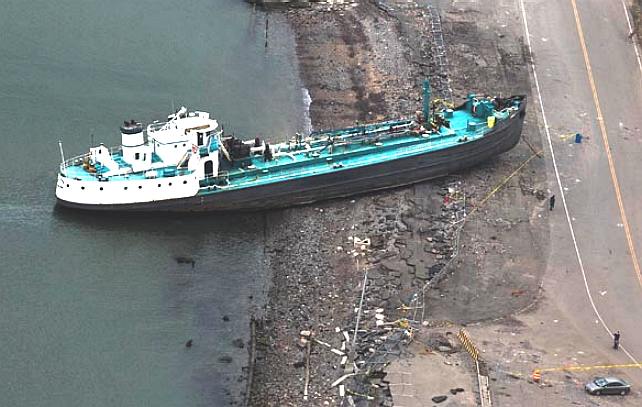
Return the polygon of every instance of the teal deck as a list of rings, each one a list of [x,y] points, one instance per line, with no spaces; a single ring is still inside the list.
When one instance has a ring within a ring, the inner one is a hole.
[[[301,150],[291,151],[291,156],[281,156],[272,161],[265,161],[259,156],[252,157],[250,168],[235,168],[222,175],[201,181],[201,194],[209,194],[232,189],[239,189],[333,172],[344,169],[361,167],[422,154],[447,148],[466,141],[472,141],[483,136],[488,128],[486,120],[475,117],[466,111],[455,111],[450,121],[450,128],[441,127],[439,133],[421,134],[407,130],[400,134],[392,136],[381,133],[386,137],[375,143],[375,136],[359,141],[350,141],[361,135],[364,129],[368,132],[386,128],[395,124],[411,123],[408,121],[398,121],[311,134],[319,140],[312,142],[314,147],[310,150]],[[332,153],[325,147],[327,136],[338,136],[340,141],[335,140]],[[339,136],[348,134],[343,139]],[[319,155],[313,156],[316,151]]]
[[[78,180],[89,181],[98,181],[98,175],[106,173],[108,169],[100,165],[96,165],[96,173],[91,173],[84,169],[82,164],[66,166],[64,170],[67,177]],[[187,174],[191,172],[187,170],[177,170],[175,166],[167,166],[152,169],[159,174],[158,178],[162,178],[171,176]],[[126,174],[106,177],[110,180],[116,181],[137,180],[142,180],[146,179],[145,172],[131,172]],[[116,153],[112,155],[112,159],[119,165],[119,169],[130,169],[133,167],[124,161],[120,153]],[[152,159],[152,164],[162,163],[162,160],[153,152]]]

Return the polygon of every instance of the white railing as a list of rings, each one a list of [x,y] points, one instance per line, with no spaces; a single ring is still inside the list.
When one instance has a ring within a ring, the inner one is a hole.
[[[168,124],[168,122],[156,122],[148,125],[147,130],[148,133],[153,132],[160,130]]]
[[[66,176],[65,170],[67,167],[79,165],[83,164],[84,161],[88,161],[91,156],[91,152],[88,152],[83,154],[76,156],[66,160],[60,164],[59,169],[60,173]],[[108,149],[109,153],[112,157],[117,153],[122,153],[122,146],[115,146],[117,147],[112,147]],[[94,176],[97,174],[89,174]]]

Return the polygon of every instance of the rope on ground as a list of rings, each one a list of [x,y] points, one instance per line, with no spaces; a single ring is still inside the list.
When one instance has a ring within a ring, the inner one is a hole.
[[[525,142],[532,152],[540,158],[543,158],[542,154],[541,156],[542,151],[540,151],[538,152],[530,143],[527,138],[523,136],[522,139]]]
[[[481,207],[493,196],[511,179],[523,169],[530,161],[536,157],[538,157],[541,152],[536,152],[532,155],[526,160],[515,170],[508,176],[503,180],[478,204],[474,207],[472,211],[468,214],[467,219],[473,214]]]
[[[484,198],[479,204],[475,206],[471,212],[466,214],[461,223],[454,233],[455,238],[454,251],[453,255],[437,274],[423,285],[421,292],[421,300],[422,304],[421,311],[421,320],[424,321],[425,306],[425,293],[426,289],[439,280],[446,272],[454,262],[459,253],[459,248],[460,234],[464,227],[468,219],[496,193],[513,177],[518,173],[533,159],[540,156],[541,151],[535,152],[507,177],[503,180],[488,194]]]

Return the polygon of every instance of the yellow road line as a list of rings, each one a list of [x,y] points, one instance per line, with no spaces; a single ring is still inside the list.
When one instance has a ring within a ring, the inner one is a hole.
[[[607,157],[611,177],[614,188],[622,222],[624,229],[629,250],[633,264],[640,286],[642,287],[642,276],[628,221],[625,210],[612,155],[607,132],[603,117],[596,86],[589,58],[582,26],[577,7],[576,0],[571,0],[578,34],[590,85],[597,114],[597,118],[605,148],[605,152]]]
[[[637,368],[642,367],[642,363],[633,363],[629,364],[617,364],[597,365],[585,366],[581,365],[575,366],[568,366],[552,368],[534,369],[533,373],[534,372],[541,372],[564,371],[579,371],[601,369],[626,368]]]

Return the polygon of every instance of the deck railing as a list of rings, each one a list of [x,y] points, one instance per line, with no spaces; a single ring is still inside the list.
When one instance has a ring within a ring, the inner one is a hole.
[[[92,153],[88,152],[83,154],[70,158],[61,163],[59,169],[61,174],[66,175],[64,170],[68,167],[77,165],[81,165],[85,160],[89,160]],[[117,147],[112,147],[108,149],[109,152],[112,157],[116,154],[122,154],[122,146],[115,146]]]
[[[68,167],[81,165],[91,157],[91,153],[88,152],[83,154],[67,159],[59,165],[59,170],[62,175],[67,176],[66,169]],[[187,169],[181,169],[171,166],[156,168],[152,168],[141,171],[133,172],[125,174],[129,176],[140,175],[152,170],[156,170],[160,174],[164,174],[163,170],[168,169],[174,169],[176,170],[173,176],[177,176],[186,175],[193,172]],[[122,147],[120,146],[109,148],[109,152],[112,158],[117,154],[122,155]],[[98,178],[103,175],[100,173],[95,173],[87,172],[87,175]],[[156,178],[162,178],[166,176],[161,175]]]

